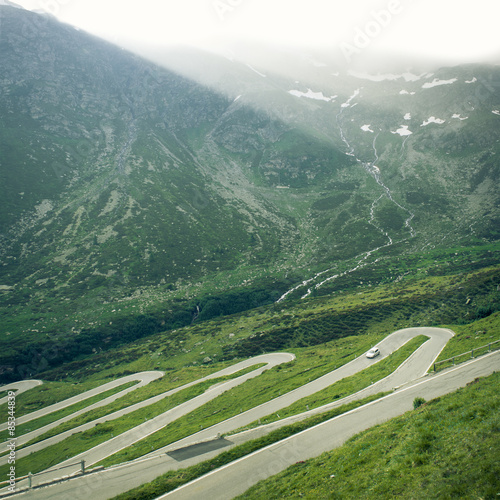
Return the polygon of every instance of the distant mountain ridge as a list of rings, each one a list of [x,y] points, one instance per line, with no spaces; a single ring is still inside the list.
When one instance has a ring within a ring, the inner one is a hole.
[[[499,226],[498,160],[500,119],[499,68],[474,65],[441,69],[432,74],[376,76],[340,73],[328,65],[303,59],[301,77],[294,78],[230,60],[191,53],[191,80],[48,17],[1,4],[0,45],[0,221],[0,277],[4,340],[71,335],[86,326],[107,324],[115,304],[123,304],[123,314],[169,309],[168,302],[255,286],[265,280],[270,291],[261,302],[311,294],[338,273],[381,257],[423,252],[430,248],[497,242]],[[93,308],[105,306],[107,313],[91,314]]]

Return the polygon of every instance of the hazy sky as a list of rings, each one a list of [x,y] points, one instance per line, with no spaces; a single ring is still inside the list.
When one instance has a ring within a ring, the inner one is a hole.
[[[360,52],[368,53],[397,52],[410,56],[428,57],[456,63],[490,60],[500,61],[500,0],[353,0],[178,0],[16,0],[18,4],[31,9],[47,10],[63,21],[129,48],[136,42],[164,45],[185,44],[197,46],[228,45],[235,40],[249,40],[276,44],[326,48],[354,60]]]

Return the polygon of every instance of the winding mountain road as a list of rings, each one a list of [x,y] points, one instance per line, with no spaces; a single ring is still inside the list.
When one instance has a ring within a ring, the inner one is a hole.
[[[148,384],[152,381],[164,376],[164,372],[156,371],[143,372],[123,377],[80,394],[23,416],[16,419],[16,426],[37,419],[68,407],[80,402],[121,386],[130,382],[138,382],[136,384],[108,397],[45,426],[17,438],[17,447],[26,443],[63,423],[89,411],[108,405],[117,399],[135,390]],[[43,448],[54,442],[49,443],[46,440],[42,446],[34,448],[31,447],[24,449],[29,451],[20,450],[17,456],[19,458],[39,449]],[[43,383],[39,381],[26,381],[31,383],[24,391]],[[7,423],[0,424],[0,431],[7,429]],[[0,457],[0,466],[6,463],[6,457]],[[63,439],[53,440],[56,442]]]
[[[182,404],[145,423],[134,428],[80,455],[60,464],[62,466],[83,459],[90,465],[103,459],[157,431],[169,423],[207,402],[229,389],[259,375],[264,371],[282,363],[292,361],[296,357],[292,354],[285,354],[279,353],[259,356],[241,362],[200,379],[186,384],[77,427],[24,448],[20,449],[16,452],[16,458],[19,459],[63,440],[77,432],[82,432],[92,428],[99,424],[119,418],[127,414],[157,402],[182,390],[205,381],[230,375],[254,365],[265,363],[265,366],[227,382],[210,387],[205,393]],[[135,380],[140,381],[137,385],[122,391],[101,401],[18,438],[17,446],[24,444],[47,431],[88,411],[108,404],[131,391],[163,376],[164,372],[142,372],[137,374],[124,377],[69,399],[19,418],[17,425],[44,416],[82,400]],[[7,457],[0,457],[0,465],[7,464]],[[0,430],[6,429],[8,424],[2,424]]]
[[[217,455],[220,451],[267,433],[271,430],[316,413],[383,391],[398,389],[388,396],[321,424],[241,459],[169,494],[173,498],[232,498],[259,480],[276,473],[294,462],[315,456],[340,444],[349,436],[410,409],[415,394],[427,399],[454,390],[477,376],[486,375],[500,367],[500,353],[494,353],[435,375],[426,375],[427,371],[453,334],[450,330],[435,328],[411,328],[394,332],[378,344],[381,355],[374,359],[368,359],[363,355],[337,369],[290,392],[154,452],[140,459],[96,473],[77,477],[51,486],[25,492],[23,498],[80,499],[92,496],[93,500],[105,499],[149,481],[169,470],[185,467]],[[277,411],[346,377],[354,374],[381,360],[418,335],[425,335],[429,337],[397,370],[387,377],[355,394],[305,413],[223,439],[217,439],[217,435],[228,433]],[[262,362],[269,364],[245,375],[212,387],[203,394],[80,455],[60,464],[62,466],[85,460],[87,467],[145,437],[231,388],[271,367],[295,359],[291,354],[279,353],[252,358],[203,379],[221,377]],[[62,475],[60,471],[48,472],[34,478],[33,484],[44,483]],[[65,469],[64,474],[77,474],[79,467]],[[21,481],[18,487],[23,488],[26,482]]]

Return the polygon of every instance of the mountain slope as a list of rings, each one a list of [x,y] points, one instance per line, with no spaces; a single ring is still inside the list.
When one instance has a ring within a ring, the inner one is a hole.
[[[0,228],[0,294],[2,322],[3,372],[11,375],[27,340],[34,346],[33,359],[48,358],[40,353],[91,328],[96,350],[165,328],[261,305],[275,300],[327,292],[338,276],[346,276],[368,264],[441,247],[484,244],[498,240],[498,130],[500,125],[499,68],[474,66],[443,69],[434,74],[377,76],[339,73],[329,66],[301,58],[294,77],[202,54],[188,54],[193,65],[206,61],[187,77],[156,65],[50,18],[1,4],[0,61]]]

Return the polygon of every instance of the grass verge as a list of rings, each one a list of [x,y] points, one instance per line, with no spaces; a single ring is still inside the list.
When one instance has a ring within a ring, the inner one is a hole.
[[[294,361],[267,371],[257,378],[246,382],[224,393],[188,414],[171,423],[166,427],[129,447],[124,449],[100,462],[99,465],[107,466],[132,460],[200,431],[200,423],[207,428],[288,392],[335,369],[353,359],[355,353],[359,355],[380,340],[381,336],[362,336],[342,339],[323,345],[295,350],[297,357]]]
[[[16,461],[16,473],[20,476],[30,472],[35,473],[42,471],[91,448],[138,425],[143,422],[167,411],[201,394],[212,385],[229,380],[255,369],[255,365],[249,368],[240,371],[230,376],[209,380],[183,390],[152,405],[142,408],[115,420],[98,424],[86,431],[76,433],[60,442],[38,451]],[[72,421],[68,421],[40,436],[24,446],[28,446],[52,436],[73,428]],[[8,465],[2,465],[0,469],[0,475],[8,472]]]
[[[44,381],[42,385],[37,386],[16,396],[16,419],[20,417],[38,410],[60,402],[83,393],[109,381],[110,380],[97,379],[99,380],[86,381],[81,383]],[[7,404],[0,405],[0,412],[7,411]]]
[[[449,367],[454,362],[441,363],[439,362],[455,357],[456,364],[468,360],[472,354],[463,354],[475,350],[475,357],[484,354],[488,351],[488,345],[500,339],[499,333],[500,321],[500,311],[495,313],[466,325],[454,325],[450,327],[456,334],[444,348],[437,360],[436,369],[441,369]],[[498,349],[500,344],[495,344],[492,349]],[[433,367],[429,370],[432,371]]]

